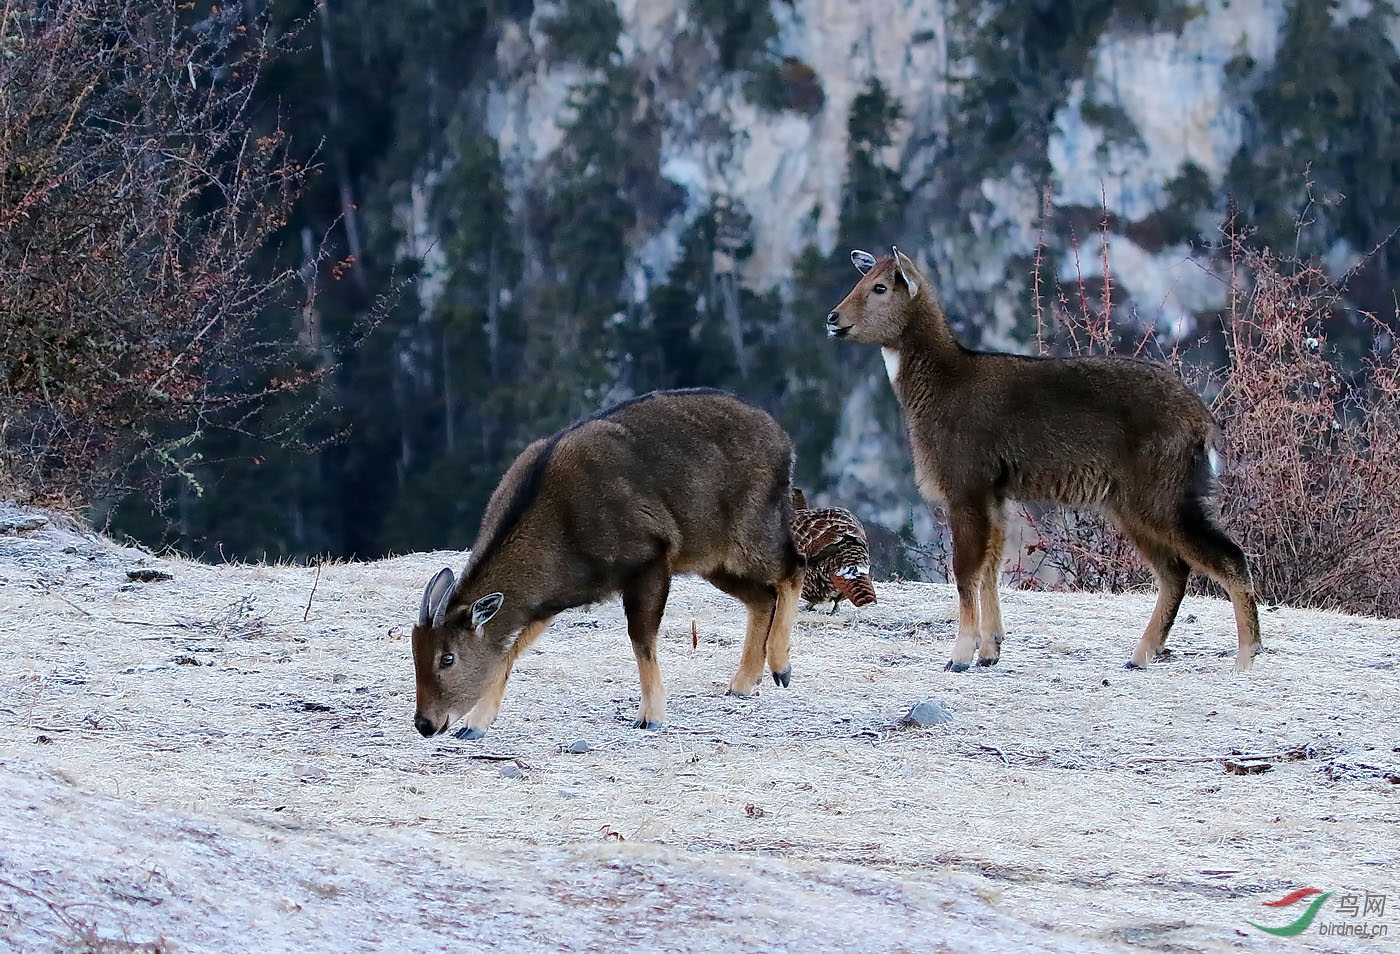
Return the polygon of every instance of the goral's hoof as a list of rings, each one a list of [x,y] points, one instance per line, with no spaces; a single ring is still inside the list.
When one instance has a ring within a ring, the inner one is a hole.
[[[664,728],[665,723],[660,721],[644,721],[639,719],[633,722],[633,728],[645,730],[659,730]]]
[[[982,667],[988,667],[997,665],[999,661],[999,657],[995,657],[993,658],[982,658],[977,661],[977,666]]]
[[[486,734],[486,730],[473,727],[464,727],[453,733],[453,737],[457,739],[469,741],[477,740],[483,738]]]
[[[755,698],[758,694],[757,688],[751,692],[742,692],[731,688],[725,691],[726,696],[741,698]]]
[[[944,671],[957,672],[957,673],[966,672],[970,667],[970,663],[958,663],[950,660],[944,667]]]
[[[1137,670],[1147,668],[1144,666],[1139,664],[1132,660],[1130,660],[1124,664],[1124,668],[1128,670]]]
[[[786,688],[790,686],[792,667],[790,665],[779,671],[773,671],[772,676],[774,683],[779,686]]]

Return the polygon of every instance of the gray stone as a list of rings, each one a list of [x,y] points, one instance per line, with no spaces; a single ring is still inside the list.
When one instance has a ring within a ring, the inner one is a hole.
[[[901,718],[900,725],[905,728],[920,727],[927,727],[952,721],[953,717],[952,713],[935,701],[929,700],[914,705],[905,716]]]
[[[589,752],[592,748],[586,740],[578,739],[563,747],[563,751],[573,754],[581,754]]]
[[[500,775],[506,778],[515,779],[524,778],[525,772],[517,763],[510,762],[503,765],[500,769]]]

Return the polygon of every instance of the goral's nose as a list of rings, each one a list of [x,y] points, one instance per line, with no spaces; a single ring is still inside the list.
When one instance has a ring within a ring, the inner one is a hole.
[[[414,726],[421,735],[425,737],[432,737],[436,732],[436,728],[432,722],[421,714],[415,714],[414,719]]]
[[[834,331],[838,326],[839,316],[837,311],[831,311],[826,317],[826,327],[828,331]]]

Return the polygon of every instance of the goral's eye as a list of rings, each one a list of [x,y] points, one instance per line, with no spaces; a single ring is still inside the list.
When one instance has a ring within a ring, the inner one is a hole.
[[[455,656],[451,653],[445,653],[440,658],[440,668],[445,669],[451,667],[455,662]]]
[[[872,291],[876,294],[884,294],[887,292],[887,288],[883,283],[878,283],[873,286]]]

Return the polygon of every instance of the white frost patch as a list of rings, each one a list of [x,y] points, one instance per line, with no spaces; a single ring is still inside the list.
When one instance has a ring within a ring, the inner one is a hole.
[[[647,844],[604,840],[570,849],[456,842],[422,824],[373,831],[338,823],[333,811],[314,824],[280,824],[275,819],[237,820],[197,807],[179,810],[106,796],[29,762],[0,764],[0,945],[36,954],[79,950],[282,951],[299,952],[489,950],[528,952],[638,949],[733,952],[751,950],[754,926],[761,922],[785,950],[824,951],[830,936],[841,936],[843,950],[883,951],[891,934],[905,943],[967,954],[994,951],[997,939],[1036,952],[1093,950],[1071,935],[1025,925],[996,913],[966,887],[930,886],[842,865],[802,865],[732,854],[692,855]],[[312,774],[307,783],[323,788],[324,777]]]
[[[1223,68],[1236,55],[1248,55],[1266,69],[1276,55],[1285,9],[1277,0],[1208,0],[1178,34],[1106,35],[1095,50],[1090,78],[1072,83],[1068,103],[1057,112],[1049,149],[1058,203],[1098,207],[1105,193],[1108,210],[1132,220],[1141,220],[1162,207],[1166,199],[1165,186],[1189,162],[1198,166],[1218,185],[1242,141],[1243,128],[1238,106],[1239,91],[1229,87]],[[1103,131],[1081,114],[1086,101],[1117,108],[1126,114],[1142,143],[1105,142]]]

